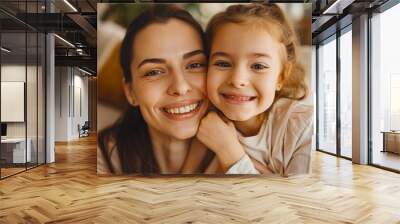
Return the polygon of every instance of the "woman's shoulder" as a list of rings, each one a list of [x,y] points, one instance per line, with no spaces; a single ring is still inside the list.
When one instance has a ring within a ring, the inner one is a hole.
[[[97,139],[98,143],[98,147],[102,149],[103,152],[107,154],[111,154],[114,150],[116,143],[114,136],[114,132],[113,127],[108,127],[98,132]]]
[[[117,148],[116,143],[114,136],[114,132],[113,127],[109,127],[100,131],[97,136],[98,140],[97,151],[97,170],[98,174],[120,174],[121,170],[120,162]]]

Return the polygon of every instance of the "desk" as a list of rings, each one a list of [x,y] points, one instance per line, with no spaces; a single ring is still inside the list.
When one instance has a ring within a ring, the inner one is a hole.
[[[400,131],[384,131],[380,133],[383,133],[383,152],[390,152],[400,154]]]
[[[31,162],[31,146],[32,142],[30,138],[27,138],[27,142],[26,153],[25,155],[25,138],[8,138],[4,139],[1,139],[1,155],[2,159],[4,159],[6,163],[20,163]]]

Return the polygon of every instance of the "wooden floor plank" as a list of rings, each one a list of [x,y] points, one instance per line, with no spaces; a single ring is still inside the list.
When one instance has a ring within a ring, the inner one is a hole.
[[[101,177],[96,176],[96,140],[93,136],[69,143],[60,143],[56,145],[56,163],[42,166],[0,181],[0,223],[400,223],[400,175],[369,166],[355,165],[349,161],[318,152],[313,152],[313,173],[308,176],[288,178],[272,177],[169,177],[129,177],[125,176]]]

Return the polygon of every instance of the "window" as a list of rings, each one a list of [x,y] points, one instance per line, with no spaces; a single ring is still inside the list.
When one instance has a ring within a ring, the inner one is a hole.
[[[370,113],[372,146],[371,159],[372,164],[381,166],[396,170],[400,170],[400,102],[399,98],[400,94],[400,64],[398,58],[398,52],[400,52],[400,46],[399,42],[400,36],[400,30],[395,28],[400,20],[400,3],[382,13],[374,15],[371,20],[372,37],[371,60],[372,60],[371,67],[371,97],[370,99],[371,109]]]
[[[352,158],[352,37],[351,26],[343,31],[344,32],[340,37],[340,123],[340,145],[340,154],[345,157]]]
[[[317,132],[318,149],[324,151],[336,154],[336,40],[334,35],[329,42],[329,39],[326,43],[319,45],[318,52],[318,98],[317,96],[318,104],[318,134]]]

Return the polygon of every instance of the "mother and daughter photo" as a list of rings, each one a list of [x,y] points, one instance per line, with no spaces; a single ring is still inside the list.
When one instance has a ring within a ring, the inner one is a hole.
[[[141,11],[128,26],[120,48],[119,62],[123,72],[122,85],[128,105],[125,111],[116,122],[99,131],[98,136],[97,170],[99,175],[149,174],[266,174],[286,177],[296,175],[309,174],[311,169],[311,154],[313,131],[313,106],[303,101],[309,94],[305,70],[299,61],[298,37],[283,10],[278,5],[270,3],[251,3],[247,4],[233,4],[212,16],[204,27],[185,9],[175,4],[153,4]]]

